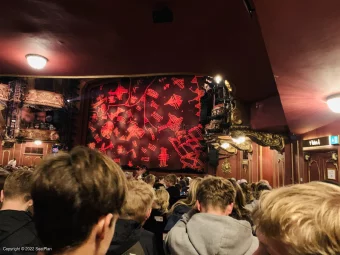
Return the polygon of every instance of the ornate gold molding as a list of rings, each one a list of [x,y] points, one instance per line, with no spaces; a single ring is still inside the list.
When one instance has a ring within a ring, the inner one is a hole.
[[[63,108],[64,106],[64,100],[63,95],[56,93],[48,91],[38,90],[29,90],[25,98],[25,102],[26,104],[37,105],[47,106],[57,108]]]
[[[228,158],[227,158],[223,161],[222,165],[221,170],[222,168],[222,172],[226,174],[230,174],[232,169],[231,170],[231,166],[228,160]]]
[[[244,122],[242,122],[242,118],[241,111],[235,107],[232,111],[231,116],[231,120],[233,125],[240,125]]]
[[[244,136],[248,137],[253,141],[258,144],[265,147],[269,147],[278,151],[281,152],[283,151],[285,145],[284,138],[282,135],[275,134],[263,132],[260,132],[252,130],[246,127],[238,127],[232,126],[230,129],[230,135],[233,137],[240,137]]]
[[[57,132],[53,130],[48,130],[30,129],[21,129],[19,133],[19,135],[24,137],[27,139],[33,139],[47,141],[55,141],[59,139],[59,136]]]

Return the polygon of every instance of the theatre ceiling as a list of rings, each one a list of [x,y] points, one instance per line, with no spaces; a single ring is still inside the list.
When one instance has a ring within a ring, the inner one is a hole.
[[[148,74],[181,73],[209,75],[221,74],[236,86],[236,98],[252,105],[252,123],[260,130],[279,131],[284,129],[287,123],[291,132],[302,133],[335,120],[337,116],[329,111],[324,102],[324,97],[335,91],[340,80],[338,53],[340,38],[337,31],[340,24],[339,1],[301,0],[254,0],[256,11],[252,15],[243,0],[215,0],[211,1],[199,0],[149,0],[145,1],[135,0],[103,0],[99,1],[89,0],[76,1],[62,0],[13,0],[1,2],[0,29],[0,75],[49,76],[77,77],[110,75],[114,76]],[[49,59],[44,70],[33,70],[27,64],[25,55],[31,53],[40,54]],[[167,6],[173,13],[173,21],[169,23],[153,23],[153,11],[162,9]]]

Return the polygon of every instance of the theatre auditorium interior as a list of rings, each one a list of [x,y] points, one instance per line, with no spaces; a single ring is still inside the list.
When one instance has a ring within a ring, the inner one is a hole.
[[[331,255],[340,254],[340,172],[339,168],[340,138],[340,0],[216,0],[206,1],[173,0],[125,1],[5,0],[1,2],[0,29],[0,191],[0,254],[200,254],[241,255],[252,254],[291,255],[306,254]]]

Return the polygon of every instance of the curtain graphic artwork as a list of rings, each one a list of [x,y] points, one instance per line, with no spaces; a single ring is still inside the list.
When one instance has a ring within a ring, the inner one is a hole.
[[[131,167],[144,165],[150,168],[162,168],[172,170],[188,168],[198,170],[203,170],[201,139],[203,141],[202,127],[199,123],[201,105],[200,98],[205,94],[202,88],[204,81],[203,77],[191,76],[164,76],[160,77],[149,77],[111,80],[110,82],[97,86],[90,91],[91,103],[91,111],[89,121],[89,132],[87,143],[90,148],[96,148],[110,156],[116,162],[123,166],[127,165]]]

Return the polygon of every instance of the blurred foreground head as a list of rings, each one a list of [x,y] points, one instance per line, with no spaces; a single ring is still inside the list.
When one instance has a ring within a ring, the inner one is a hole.
[[[109,158],[97,151],[82,147],[76,147],[69,153],[61,153],[50,157],[43,160],[34,173],[33,181],[32,194],[34,205],[34,218],[39,237],[45,246],[53,249],[53,253],[64,253],[78,250],[78,253],[91,254],[105,254],[111,241],[114,231],[115,225],[122,207],[125,201],[126,187],[126,178],[120,167]]]
[[[330,184],[319,182],[311,182],[311,183],[295,185],[284,187],[270,191],[264,191],[260,199],[259,204],[253,212],[253,219],[257,229],[257,235],[260,241],[260,247],[256,254],[267,254],[276,255],[280,254],[301,255],[313,254],[318,255],[331,255],[340,254],[340,187]]]

